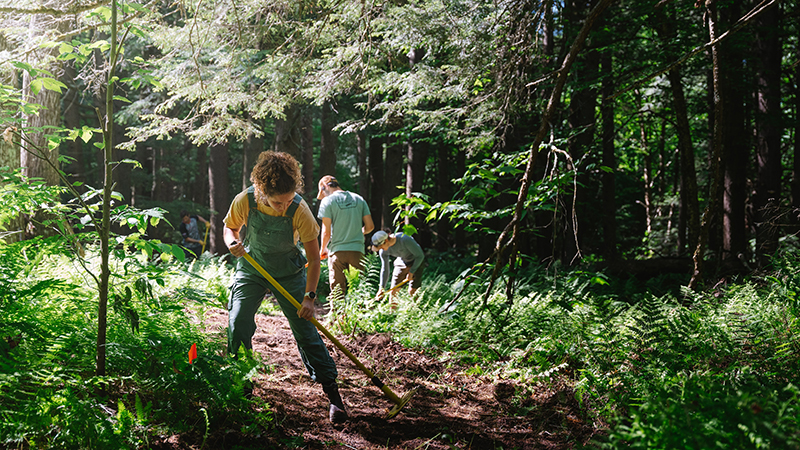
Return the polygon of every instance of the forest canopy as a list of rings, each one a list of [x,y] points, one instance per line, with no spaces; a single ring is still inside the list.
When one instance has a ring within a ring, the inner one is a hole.
[[[367,199],[379,226],[416,232],[426,247],[463,252],[506,265],[507,250],[546,264],[572,265],[582,261],[596,261],[613,270],[630,270],[627,260],[648,260],[642,271],[676,271],[699,277],[747,272],[768,265],[770,257],[793,242],[797,191],[794,154],[798,147],[797,2],[610,2],[486,2],[482,1],[368,2],[148,2],[44,4],[21,2],[4,4],[0,48],[4,131],[3,164],[52,185],[80,183],[79,193],[103,184],[103,163],[99,156],[109,70],[114,70],[112,146],[115,190],[124,204],[163,208],[174,221],[178,210],[188,208],[209,214],[214,224],[210,249],[219,254],[221,221],[230,198],[246,186],[255,154],[268,149],[287,151],[302,162],[307,189],[324,174],[334,174]],[[111,11],[116,8],[117,60],[109,61]],[[175,235],[164,226],[149,231],[151,237],[171,243]],[[47,149],[53,165],[44,165],[34,149]]]

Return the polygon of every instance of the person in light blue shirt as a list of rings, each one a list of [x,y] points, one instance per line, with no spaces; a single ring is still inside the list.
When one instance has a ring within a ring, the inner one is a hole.
[[[335,177],[326,174],[319,182],[319,192],[317,198],[321,200],[317,216],[322,222],[320,259],[329,258],[329,283],[332,293],[339,292],[343,297],[347,291],[347,285],[345,271],[349,266],[362,271],[365,246],[365,235],[371,232],[375,227],[366,201],[359,195],[342,189]]]
[[[421,247],[412,237],[400,232],[394,234],[387,231],[379,230],[372,235],[372,250],[378,252],[381,260],[381,268],[378,297],[382,296],[389,277],[389,271],[390,257],[395,257],[391,286],[393,288],[406,280],[410,283],[409,294],[413,296],[420,286],[423,272],[425,255]]]

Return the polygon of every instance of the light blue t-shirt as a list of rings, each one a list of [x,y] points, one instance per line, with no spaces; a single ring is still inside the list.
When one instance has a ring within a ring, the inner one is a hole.
[[[328,244],[329,253],[334,254],[338,251],[353,251],[364,252],[364,236],[362,232],[363,217],[370,214],[367,203],[360,195],[342,190],[338,190],[322,199],[317,216],[319,219],[331,218],[331,238]]]

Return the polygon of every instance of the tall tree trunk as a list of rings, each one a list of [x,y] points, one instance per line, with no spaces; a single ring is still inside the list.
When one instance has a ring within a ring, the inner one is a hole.
[[[697,176],[695,166],[695,154],[692,139],[688,110],[682,83],[681,66],[677,65],[668,70],[666,75],[669,82],[673,109],[675,116],[674,122],[678,140],[677,159],[678,165],[677,176],[679,199],[679,211],[677,241],[677,255],[683,255],[688,248],[691,253],[696,248],[700,231],[700,214]],[[675,40],[676,30],[675,9],[668,4],[664,4],[654,10],[654,22],[661,42],[665,44],[671,55],[676,54],[671,45]]]
[[[564,236],[564,251],[561,256],[562,262],[568,266],[581,257],[581,245],[591,241],[588,237],[594,234],[596,230],[587,211],[588,199],[599,191],[597,181],[582,168],[597,161],[589,151],[593,142],[596,128],[596,111],[598,92],[595,84],[598,80],[600,56],[596,50],[590,48],[578,55],[575,67],[575,76],[580,82],[573,92],[568,107],[568,121],[571,133],[567,146],[576,170],[578,179],[575,191],[569,194],[574,197],[567,202],[567,210],[565,214],[567,236]],[[570,35],[575,35],[594,2],[573,1],[569,1],[565,14],[570,17],[570,22],[574,24]],[[580,162],[581,166],[576,165]]]
[[[165,174],[167,168],[165,164],[165,146],[158,146],[152,148],[152,170],[151,199],[155,202],[165,202],[170,200],[168,193],[168,183]]]
[[[23,150],[20,156],[20,163],[23,170],[23,174],[30,178],[41,178],[46,184],[55,186],[60,184],[60,179],[56,168],[60,167],[59,158],[60,154],[58,146],[49,149],[46,134],[53,132],[43,128],[49,126],[59,126],[61,122],[60,105],[61,95],[57,92],[44,89],[34,96],[31,91],[31,78],[26,71],[23,80],[23,91],[27,101],[41,105],[42,109],[36,114],[27,115],[24,130]],[[35,213],[33,217],[29,217],[26,227],[26,239],[35,236],[49,236],[55,233],[55,229],[43,227],[43,223],[50,217],[47,211],[41,210]]]
[[[678,138],[679,186],[680,203],[679,208],[680,221],[684,225],[679,229],[678,238],[678,255],[683,254],[684,249],[694,250],[697,246],[700,230],[700,214],[697,179],[694,151],[692,140],[687,107],[683,89],[679,67],[676,67],[668,71],[667,76],[672,94],[673,108],[675,115],[675,124]]]
[[[305,108],[303,114],[301,128],[301,142],[303,155],[302,164],[302,173],[304,180],[306,196],[306,199],[315,198],[317,193],[317,180],[314,176],[314,159],[313,136],[312,113],[311,108]]]
[[[385,137],[372,135],[370,139],[369,144],[369,180],[370,185],[369,206],[376,230],[381,229],[387,226],[383,221],[383,203],[384,175],[384,145]]]
[[[299,161],[302,160],[301,149],[300,125],[302,114],[301,109],[297,104],[293,104],[286,107],[284,111],[285,118],[276,120],[275,125],[275,139],[273,147],[275,151],[288,153]]]
[[[590,219],[585,207],[590,197],[595,195],[598,190],[596,186],[596,180],[581,169],[597,160],[587,153],[593,143],[596,124],[595,112],[598,94],[597,89],[587,80],[596,80],[599,66],[599,55],[594,51],[588,51],[576,72],[576,76],[586,83],[573,93],[569,106],[569,124],[573,134],[568,141],[569,154],[576,165],[573,169],[577,171],[578,180],[573,192],[575,205],[573,210],[571,199],[568,203],[566,215],[568,237],[564,236],[565,250],[562,256],[562,263],[569,265],[581,256],[580,244],[587,242],[587,236],[591,235],[594,227],[590,225]],[[580,160],[581,165],[577,166]]]
[[[98,324],[96,363],[96,376],[103,377],[106,373],[107,316],[108,308],[110,272],[109,259],[110,255],[111,201],[113,182],[113,152],[115,144],[114,108],[115,74],[117,55],[117,12],[116,1],[112,0],[111,13],[111,25],[110,48],[108,66],[108,75],[105,88],[105,115],[101,117],[101,127],[103,131],[104,143],[104,162],[103,166],[104,170],[102,216],[102,227],[98,232],[101,244],[101,273],[99,287]],[[105,395],[105,388],[101,388],[100,394]]]
[[[329,102],[325,102],[321,108],[321,144],[320,159],[319,163],[320,167],[320,176],[331,175],[336,176],[336,165],[337,159],[336,155],[337,147],[337,137],[332,130],[335,125],[335,118],[332,106]]]
[[[253,134],[249,134],[244,144],[242,154],[242,190],[246,189],[251,185],[250,176],[253,168],[257,160],[258,156],[265,148],[265,139],[263,134],[259,136]],[[265,123],[265,119],[252,119],[258,127],[263,130]]]
[[[400,133],[396,133],[399,129],[399,124],[392,128],[394,132],[389,134],[388,142],[386,150],[386,155],[384,171],[384,178],[382,202],[383,216],[383,222],[385,227],[393,228],[399,225],[394,223],[395,212],[393,210],[392,200],[396,197],[404,192],[402,188],[405,184],[403,176],[404,160],[406,149],[404,140]]]
[[[25,72],[23,76],[23,96],[26,101],[41,105],[42,109],[36,114],[32,114],[25,117],[25,127],[23,147],[20,158],[23,173],[29,177],[41,178],[46,184],[54,186],[60,184],[60,179],[56,169],[60,167],[59,159],[60,153],[58,147],[48,148],[46,134],[53,132],[42,128],[61,125],[61,96],[59,92],[46,89],[41,89],[35,96],[31,88],[32,79],[29,73]],[[52,32],[59,33],[68,29],[69,25],[66,21],[59,21],[52,16],[45,14],[36,14],[31,21],[31,30],[41,26],[40,32],[52,26],[52,22],[56,20],[57,28]],[[48,64],[48,69],[57,79],[62,76],[63,68],[62,61],[52,59]],[[55,47],[44,58],[50,58],[57,55],[58,51]]]
[[[206,146],[195,147],[188,138],[184,143],[185,148],[184,151],[187,157],[193,157],[197,164],[197,168],[194,177],[193,188],[191,193],[187,197],[191,199],[193,203],[200,205],[206,206],[210,204],[210,195],[208,171],[208,157],[209,151]],[[205,213],[202,214],[207,217]]]
[[[705,275],[705,263],[704,259],[709,235],[709,230],[714,217],[717,213],[721,173],[721,156],[723,152],[723,101],[721,89],[720,58],[720,45],[717,41],[712,47],[712,75],[714,102],[714,117],[711,164],[711,186],[709,200],[701,219],[698,243],[693,253],[693,273],[688,285],[689,289],[697,290]],[[709,29],[710,42],[715,42],[718,36],[717,27],[717,15],[715,3],[710,2],[706,4],[707,10],[706,16]]]
[[[602,215],[603,241],[603,252],[608,261],[613,261],[617,259],[616,219],[616,204],[615,200],[616,192],[616,170],[615,141],[614,104],[611,98],[615,89],[611,54],[607,52],[601,57],[602,77],[602,100],[601,104],[602,126],[602,165],[612,169],[602,174],[602,199],[603,209],[606,213]]]
[[[425,176],[425,171],[429,150],[429,144],[423,140],[409,141],[407,147],[407,153],[405,193],[407,197],[411,197],[412,193],[421,192]],[[406,224],[412,225],[417,229],[419,233],[417,241],[424,248],[429,248],[432,242],[430,231],[422,219],[417,218],[412,220],[407,219]]]
[[[228,145],[210,145],[208,171],[210,208],[211,212],[210,218],[211,228],[209,235],[209,244],[208,248],[212,254],[222,254],[228,251],[223,239],[224,220],[230,200],[228,189],[229,184],[228,175],[229,160],[228,155]]]
[[[793,120],[794,127],[793,166],[791,186],[791,202],[793,209],[792,216],[794,225],[800,223],[800,64],[795,65],[793,92],[794,90],[794,122]],[[795,50],[795,56],[796,60],[800,60],[800,46]]]
[[[12,170],[20,168],[21,145],[15,134],[12,133],[16,127],[10,129],[8,135],[5,134],[6,128],[0,128],[0,167],[7,167]],[[11,219],[9,223],[2,224],[8,233],[1,240],[7,243],[21,241],[24,237],[24,218],[18,213],[15,219]],[[19,89],[19,81],[15,71],[8,75],[0,74],[0,82]],[[7,41],[0,38],[0,51],[8,50],[6,47]],[[8,136],[8,141],[5,137]]]
[[[781,107],[781,42],[779,38],[780,6],[774,6],[759,16],[757,24],[756,43],[758,75],[756,114],[756,129],[757,179],[754,209],[756,214],[756,249],[759,265],[765,267],[778,247],[779,230],[778,225],[778,210],[780,205],[782,172],[781,159],[782,114]]]
[[[358,178],[357,192],[365,199],[369,199],[369,184],[367,158],[368,154],[367,143],[367,134],[363,131],[359,131],[356,133],[357,143]]]
[[[439,143],[436,147],[436,190],[437,198],[442,202],[451,200],[453,194],[451,178],[453,178],[449,169],[453,166],[450,157],[450,149],[443,143]],[[438,251],[446,251],[452,247],[451,228],[451,224],[446,220],[437,220],[436,225],[437,238],[435,246]]]
[[[745,117],[746,106],[745,95],[750,89],[744,78],[744,71],[742,49],[748,45],[745,34],[740,32],[727,39],[720,45],[721,85],[725,115],[721,118],[723,145],[720,159],[723,181],[722,185],[721,248],[720,256],[726,270],[741,271],[743,267],[741,261],[745,259],[748,241],[745,220],[746,190],[750,142],[750,136]],[[741,0],[734,0],[720,14],[723,23],[732,25],[741,15]]]
[[[64,63],[64,75],[61,80],[67,87],[64,97],[64,104],[63,108],[64,124],[68,129],[78,129],[81,127],[80,96],[75,78],[77,75],[73,62]],[[75,181],[86,183],[86,170],[83,152],[83,140],[76,139],[63,144],[65,154],[75,160],[64,169]]]
[[[653,174],[652,154],[647,133],[648,129],[647,112],[642,109],[640,93],[637,89],[636,93],[637,97],[636,102],[639,113],[639,132],[640,146],[644,161],[643,177],[644,204],[646,219],[646,234],[651,236],[654,211],[653,192],[653,182],[652,178]],[[604,209],[607,211],[614,211],[614,209]]]

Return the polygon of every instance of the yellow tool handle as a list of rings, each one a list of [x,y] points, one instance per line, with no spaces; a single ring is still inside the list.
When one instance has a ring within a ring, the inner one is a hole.
[[[206,224],[205,230],[205,234],[201,252],[201,254],[204,253],[206,247],[207,239],[210,227],[207,225]]]
[[[380,300],[387,294],[391,294],[395,292],[410,281],[407,277],[405,280],[399,283],[387,291],[383,292],[378,298],[378,300]]]

